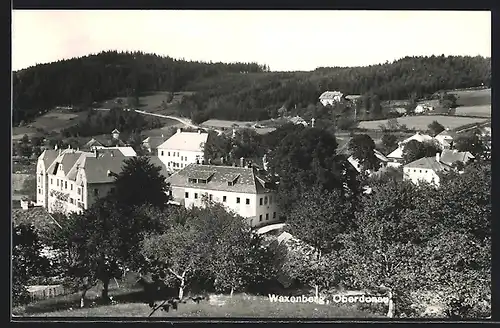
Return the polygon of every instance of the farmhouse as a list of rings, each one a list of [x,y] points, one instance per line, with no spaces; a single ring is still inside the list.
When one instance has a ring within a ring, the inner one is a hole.
[[[344,98],[344,94],[338,91],[326,91],[320,95],[319,99],[323,106],[332,105],[337,102],[341,102]]]
[[[82,148],[82,150],[93,150],[97,147],[111,147],[116,146],[123,147],[127,146],[127,143],[120,139],[120,132],[116,129],[114,129],[109,136],[97,136],[90,139]]]
[[[40,156],[37,165],[37,205],[47,208],[49,213],[60,211],[65,213],[74,212],[79,212],[90,207],[97,199],[105,195],[113,189],[115,175],[121,173],[123,162],[127,157],[117,150],[97,149],[93,152],[84,152],[71,149],[60,151],[45,150]],[[167,177],[166,170],[159,160],[151,156],[151,162],[162,165],[162,174]]]
[[[446,149],[442,151],[440,159],[441,162],[450,166],[455,163],[458,162],[464,164],[464,165],[475,159],[475,157],[469,152],[459,152],[457,149],[451,150]]]
[[[433,111],[435,109],[431,106],[429,106],[424,104],[420,104],[415,107],[414,112],[419,114],[422,113],[429,111]]]
[[[290,118],[290,122],[297,125],[300,124],[304,126],[308,126],[308,124],[303,118],[299,116],[295,116],[295,117]]]
[[[453,142],[455,138],[456,140],[457,135],[455,132],[451,131],[448,129],[446,129],[434,137],[439,143],[441,145],[442,149],[449,149],[453,148]]]
[[[430,183],[438,187],[440,182],[440,177],[439,179],[438,173],[443,172],[447,172],[451,170],[450,166],[442,162],[440,158],[440,153],[436,153],[436,157],[427,157],[421,158],[408,164],[404,166],[403,173],[403,177],[405,180],[409,180],[413,183],[418,185],[422,181]]]
[[[251,226],[259,226],[277,222],[279,218],[279,212],[274,191],[271,187],[259,174],[256,168],[246,166],[222,166],[210,165],[190,164],[170,176],[167,180],[171,186],[173,200],[188,208],[193,206],[200,207],[204,206],[206,200],[221,203],[228,209],[247,219]]]
[[[362,97],[361,95],[348,95],[344,97],[346,98],[345,99],[349,101],[354,102],[354,103],[359,101]]]
[[[417,132],[416,134],[398,143],[398,148],[393,151],[389,154],[387,156],[388,161],[387,165],[391,167],[398,167],[401,165],[403,158],[403,151],[404,147],[409,141],[414,140],[421,142],[432,142],[434,139],[430,136],[426,134],[422,134],[421,132]]]
[[[178,129],[176,134],[175,134],[167,140],[158,146],[158,156],[167,168],[170,171],[174,171],[184,168],[193,163],[201,163],[204,159],[204,146],[208,139],[208,133],[203,133],[199,130],[198,132],[184,132]]]

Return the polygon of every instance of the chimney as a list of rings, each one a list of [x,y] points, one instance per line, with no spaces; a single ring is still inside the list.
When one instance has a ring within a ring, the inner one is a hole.
[[[315,119],[313,117],[311,120],[311,127],[314,128]]]
[[[440,162],[440,154],[438,151],[436,154],[436,161],[439,162]]]
[[[201,134],[201,130],[199,128],[198,133],[199,134]]]
[[[108,177],[112,175],[112,172],[109,170],[107,170],[107,175]]]
[[[179,127],[177,130],[177,133],[181,133],[181,129]]]
[[[240,167],[244,167],[245,162],[244,157],[241,157],[240,160]]]
[[[98,158],[99,154],[97,148],[94,149],[95,158]]]

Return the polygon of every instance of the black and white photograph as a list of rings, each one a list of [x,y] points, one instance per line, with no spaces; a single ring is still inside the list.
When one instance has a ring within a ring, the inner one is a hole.
[[[12,14],[11,320],[31,319],[162,320],[303,320],[307,319],[396,321],[400,319],[491,320],[491,215],[491,11],[398,10],[43,10],[13,9]]]

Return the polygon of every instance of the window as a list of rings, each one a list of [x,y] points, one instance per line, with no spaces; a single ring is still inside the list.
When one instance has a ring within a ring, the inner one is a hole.
[[[259,215],[259,222],[263,221],[262,220],[262,215],[263,214]]]
[[[97,196],[95,197],[99,196],[99,191],[96,187],[94,190],[94,196]]]
[[[70,203],[73,204],[74,204],[74,199],[72,198],[70,198]]]
[[[59,186],[59,180],[58,178],[56,184],[57,182],[57,186]]]
[[[179,151],[178,153],[177,151],[177,157],[181,156],[180,155]]]
[[[223,202],[226,202],[227,200],[227,196],[223,196]]]
[[[189,193],[187,192],[185,192],[185,197],[186,199],[189,198]]]
[[[246,200],[246,204],[249,205],[250,204],[250,200],[248,197]]]
[[[273,213],[273,218],[276,218],[276,212]]]
[[[168,162],[168,166],[170,167],[171,166],[171,162]]]
[[[111,188],[110,189],[110,193],[114,193],[115,192],[115,188],[113,187]]]
[[[40,182],[40,178],[41,179],[39,175],[38,180],[38,182]]]
[[[169,153],[168,151],[167,156],[170,156],[170,152]],[[163,152],[162,151],[162,153],[163,153]]]
[[[269,213],[266,213],[266,220],[269,220]]]
[[[41,194],[42,192],[42,190],[40,189],[38,189],[38,193]]]
[[[164,156],[164,151],[161,151],[161,156]]]
[[[237,197],[236,202],[238,205],[240,202],[240,197]]]
[[[422,173],[422,170],[419,170],[419,173]]]
[[[71,192],[73,189],[73,184],[71,182],[70,187]]]
[[[272,204],[272,196],[269,196],[269,204]]]
[[[266,195],[264,199],[264,204],[267,205],[268,203],[268,198]]]
[[[196,199],[198,199],[198,195],[196,192],[194,195],[195,200]]]
[[[263,198],[260,198],[260,205],[263,205]]]
[[[213,197],[213,196],[211,193],[209,196],[209,200],[212,201]]]
[[[78,195],[81,195],[81,188],[78,188],[78,192],[77,190]]]
[[[416,172],[415,168],[413,171],[414,172]]]
[[[53,179],[51,177],[50,182],[51,186],[53,183]]]
[[[67,189],[67,181],[64,182],[65,189]]]

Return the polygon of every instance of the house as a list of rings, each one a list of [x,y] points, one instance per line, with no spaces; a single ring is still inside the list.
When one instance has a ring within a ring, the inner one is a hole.
[[[386,156],[388,160],[387,165],[391,167],[400,167],[403,160],[403,151],[404,147],[409,141],[414,140],[421,142],[432,142],[434,139],[430,136],[426,134],[422,134],[421,132],[417,132],[416,134],[398,143],[398,148],[397,148],[389,154]]]
[[[303,118],[299,116],[295,116],[295,117],[290,118],[290,122],[296,125],[300,124],[304,126],[308,126],[308,124]]]
[[[111,147],[95,146],[95,149],[97,149],[101,151],[102,152],[109,152],[115,154],[116,154],[115,150],[116,151],[120,152],[123,156],[129,157],[133,157],[137,156],[137,154],[133,148],[128,146],[124,147],[117,146],[115,147]]]
[[[454,131],[450,131],[449,128],[448,128],[435,136],[434,139],[438,141],[442,149],[449,149],[453,148],[453,142],[455,138],[456,140],[457,135]]]
[[[388,112],[399,115],[400,116],[407,114],[407,109],[406,109],[402,107],[397,107],[393,108]]]
[[[451,170],[450,166],[442,162],[440,158],[440,153],[436,153],[436,157],[424,157],[405,165],[403,169],[403,176],[404,180],[409,180],[413,183],[418,185],[422,181],[424,181],[433,184],[437,187],[439,186],[440,180],[438,173],[447,172]]]
[[[415,107],[414,112],[418,114],[423,113],[428,111],[432,111],[435,109],[431,106],[429,106],[424,104],[420,104]]]
[[[344,98],[344,94],[338,91],[325,91],[320,95],[319,100],[323,106],[332,105],[337,102],[341,102]]]
[[[455,163],[459,162],[465,165],[466,164],[475,159],[475,157],[469,152],[460,152],[456,149],[452,150],[444,149],[441,154],[440,160],[441,162],[450,166]]]
[[[362,97],[361,95],[348,95],[344,97],[346,98],[345,99],[354,103],[358,102]]]
[[[84,152],[70,149],[56,151],[45,151],[40,155],[37,165],[37,205],[45,207],[49,213],[60,211],[65,213],[82,211],[89,208],[96,200],[113,190],[115,176],[121,172],[124,161],[129,158],[118,150],[97,149],[93,152]],[[159,158],[151,161],[163,166]],[[161,167],[166,176],[166,168]]]
[[[163,135],[159,136],[152,136],[148,137],[141,142],[143,146],[149,153],[154,152],[156,153],[158,146],[165,142],[166,140]]]
[[[202,132],[199,129],[198,132],[184,132],[178,129],[176,134],[175,134],[167,140],[158,146],[158,156],[170,172],[175,171],[186,167],[190,164],[204,161],[204,146],[208,139],[208,133]]]
[[[277,222],[280,217],[274,190],[259,174],[256,168],[247,166],[222,166],[194,164],[190,164],[169,177],[166,181],[170,183],[173,200],[188,208],[193,206],[200,207],[204,206],[204,196],[209,200],[221,203],[228,209],[247,219],[249,224],[255,227]]]
[[[116,129],[114,129],[109,136],[97,136],[90,139],[82,148],[82,150],[91,151],[95,149],[97,147],[114,147],[112,146],[126,147],[127,143],[120,139],[120,132]]]
[[[382,168],[386,167],[388,162],[389,162],[389,159],[376,149],[373,150],[373,151],[380,164],[380,168]],[[348,160],[351,164],[358,172],[359,173],[361,173],[361,164],[360,164],[358,159],[357,159],[351,155],[348,159]],[[367,174],[371,174],[370,170],[367,170]]]

